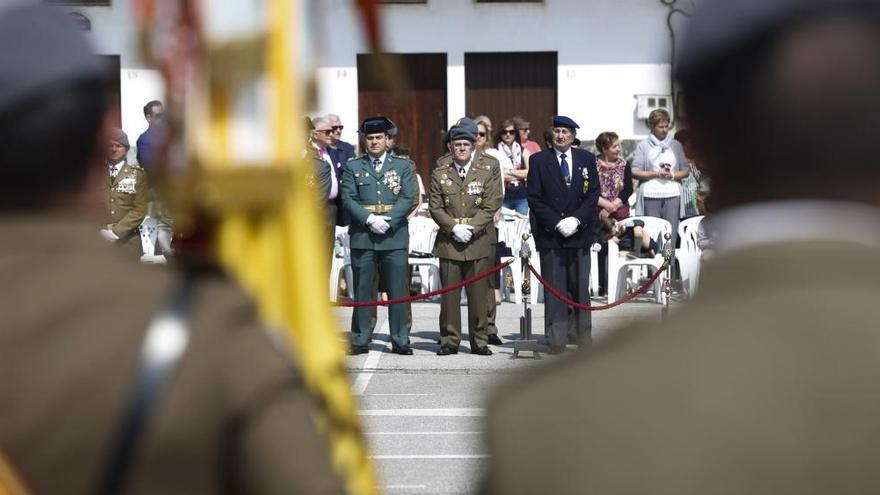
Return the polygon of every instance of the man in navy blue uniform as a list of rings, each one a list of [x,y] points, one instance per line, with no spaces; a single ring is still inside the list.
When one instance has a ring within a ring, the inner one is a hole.
[[[594,240],[599,191],[599,181],[595,156],[584,150],[572,147],[578,126],[571,118],[556,115],[552,120],[553,148],[531,155],[527,186],[532,232],[539,253],[542,274],[552,286],[570,298],[583,304],[589,303],[590,248]],[[591,316],[589,311],[575,310],[549,294],[545,299],[545,334],[553,354],[563,353],[567,343],[591,344]]]

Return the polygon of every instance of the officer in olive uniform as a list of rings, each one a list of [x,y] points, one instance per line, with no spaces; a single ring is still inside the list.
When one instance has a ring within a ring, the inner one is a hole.
[[[381,285],[392,299],[407,296],[408,258],[407,254],[409,241],[407,217],[412,208],[416,192],[412,169],[408,161],[386,152],[388,124],[384,117],[366,118],[361,127],[367,154],[349,161],[344,169],[341,190],[343,207],[351,217],[349,232],[355,297],[355,301],[369,301],[375,289],[374,280],[378,269]],[[404,355],[411,355],[407,322],[409,304],[397,304],[389,307],[390,330],[393,352]],[[354,308],[352,319],[350,355],[367,353],[372,332],[371,308]]]
[[[452,155],[441,157],[433,171],[429,191],[431,215],[440,228],[435,247],[436,254],[440,259],[440,274],[443,287],[451,286],[491,268],[493,245],[497,240],[492,218],[501,205],[502,196],[499,164],[497,160],[474,149],[475,135],[469,127],[455,125],[449,132]],[[468,323],[471,352],[480,355],[492,355],[488,345],[486,305],[490,283],[484,278],[466,287],[468,299]],[[457,354],[461,336],[460,289],[444,294],[441,299],[440,327],[441,345],[438,355]]]
[[[107,239],[121,245],[125,245],[140,252],[140,236],[139,228],[147,212],[149,190],[145,170],[137,164],[128,162],[127,155],[130,147],[127,135],[120,129],[115,129],[113,137],[109,146],[107,163],[108,169],[108,219],[102,234]]]

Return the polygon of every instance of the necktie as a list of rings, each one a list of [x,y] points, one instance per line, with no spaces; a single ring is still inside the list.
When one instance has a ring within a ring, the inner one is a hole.
[[[373,160],[373,164],[374,168],[377,172],[381,169],[382,163],[378,158],[374,158]]]
[[[463,181],[465,179],[466,175],[465,169],[464,168],[459,166],[458,169],[458,174],[460,178]]]
[[[566,155],[561,153],[560,157],[560,161],[562,176],[568,186],[570,183],[570,173],[568,164],[566,160]]]

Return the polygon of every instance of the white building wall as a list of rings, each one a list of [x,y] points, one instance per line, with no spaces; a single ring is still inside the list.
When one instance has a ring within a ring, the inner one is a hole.
[[[635,118],[635,94],[670,93],[669,70],[669,35],[666,25],[667,8],[658,0],[546,0],[541,4],[477,4],[472,0],[431,0],[426,4],[401,4],[384,6],[385,50],[398,53],[447,53],[448,115],[449,125],[465,115],[464,53],[471,52],[557,51],[559,59],[558,90],[558,111],[576,120],[582,126],[581,136],[589,140],[603,130],[613,130],[625,138],[642,138],[649,132],[643,123]],[[356,74],[356,55],[368,50],[360,23],[351,0],[320,0],[317,5],[315,33],[319,50],[319,64]],[[337,80],[321,80],[320,89],[334,94],[352,90],[351,83]],[[344,112],[328,105],[329,100],[321,97],[316,112]],[[345,115],[357,115],[357,110],[345,108]]]
[[[465,113],[464,62],[465,52],[536,51],[558,51],[558,110],[578,121],[582,127],[581,136],[587,139],[604,130],[614,130],[624,138],[641,138],[648,131],[635,117],[635,95],[646,93],[669,94],[669,35],[666,25],[667,8],[658,0],[546,0],[541,4],[503,3],[476,4],[473,0],[429,0],[427,4],[393,4],[384,6],[382,11],[386,51],[401,53],[447,53],[448,117],[450,125]],[[310,23],[317,53],[308,58],[316,64],[317,101],[312,113],[338,113],[346,125],[343,138],[355,142],[358,113],[356,55],[368,51],[354,0],[314,0]],[[68,7],[87,16],[93,22],[90,37],[99,53],[121,55],[122,107],[123,128],[132,136],[138,136],[146,127],[141,108],[150,99],[163,99],[164,90],[157,72],[146,70],[137,52],[136,31],[131,16],[132,0],[114,0],[113,7]],[[0,0],[0,4],[9,4],[14,0]]]

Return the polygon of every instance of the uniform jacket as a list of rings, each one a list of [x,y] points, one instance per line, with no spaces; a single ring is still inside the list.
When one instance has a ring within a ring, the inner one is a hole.
[[[880,304],[879,248],[831,240],[757,246],[720,255],[704,266],[699,294],[684,308],[658,324],[620,329],[605,343],[542,370],[502,391],[492,402],[489,418],[490,476],[488,493],[509,495],[537,493],[770,494],[880,493],[876,462],[880,454],[879,386]],[[530,469],[522,469],[524,459],[535,460]],[[534,428],[534,417],[541,417],[541,428]],[[821,260],[836,260],[831,270]]]
[[[600,186],[595,156],[584,150],[572,147],[571,185],[566,187],[555,150],[545,150],[530,157],[527,187],[532,231],[537,249],[584,248],[591,246],[595,238],[595,227],[598,220],[598,200],[600,192]],[[555,229],[560,220],[572,216],[581,221],[577,232],[567,238]]]
[[[342,198],[343,207],[352,219],[349,228],[350,248],[355,249],[392,250],[408,248],[409,238],[407,217],[414,206],[418,192],[412,169],[408,160],[386,153],[382,167],[377,173],[372,164],[369,155],[363,155],[348,162],[344,168],[340,194]],[[392,227],[384,235],[373,233],[365,223],[370,214],[392,217],[389,223]],[[367,211],[371,209],[379,208],[387,211]]]
[[[119,238],[121,243],[134,239],[139,239],[139,227],[146,215],[149,198],[147,178],[145,170],[135,163],[125,163],[114,178],[108,175],[108,217],[105,223]]]
[[[317,192],[318,197],[323,203],[327,202],[332,188],[332,182],[331,173],[333,173],[330,163],[322,159],[314,148],[309,146],[306,152],[312,164],[312,170],[308,178],[310,182]]]
[[[161,307],[165,306],[174,277],[168,269],[141,265],[101,240],[94,231],[95,220],[43,214],[13,217],[7,214],[0,222],[0,281],[16,286],[0,300],[2,355],[0,362],[0,443],[35,494],[93,494],[132,387],[146,328]],[[329,446],[312,420],[314,402],[306,390],[292,361],[274,346],[259,323],[255,309],[243,292],[217,274],[197,278],[191,309],[189,345],[150,416],[131,470],[128,494],[343,493],[343,487],[329,462]]]
[[[500,184],[500,165],[496,159],[479,151],[474,151],[472,162],[464,181],[460,179],[451,154],[445,155],[439,159],[432,173],[429,191],[429,202],[431,215],[440,228],[435,245],[435,254],[441,258],[464,261],[484,258],[492,255],[496,237],[493,220],[495,212],[500,209],[503,195]],[[465,223],[473,226],[473,238],[467,243],[460,243],[452,237],[452,229],[458,223]]]

